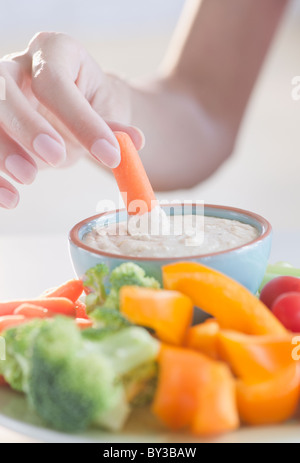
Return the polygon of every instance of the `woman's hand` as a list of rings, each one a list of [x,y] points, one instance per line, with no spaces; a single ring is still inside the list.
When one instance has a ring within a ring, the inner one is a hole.
[[[88,54],[84,48],[69,36],[59,33],[43,32],[36,35],[23,52],[7,55],[0,60],[0,76],[5,84],[6,99],[0,101],[0,170],[10,178],[22,184],[30,184],[34,179],[40,166],[47,164],[54,167],[71,163],[85,151],[108,167],[112,168],[118,166],[120,159],[119,145],[113,133],[114,129],[129,133],[138,150],[143,145],[143,135],[137,128],[130,126],[130,111],[129,92],[126,84],[116,77],[103,73],[96,63]],[[8,209],[17,206],[19,199],[18,192],[11,182],[0,176],[0,206]]]

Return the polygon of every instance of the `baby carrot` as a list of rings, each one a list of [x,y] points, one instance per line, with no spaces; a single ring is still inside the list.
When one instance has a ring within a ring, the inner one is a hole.
[[[72,279],[67,281],[61,285],[55,288],[48,290],[45,294],[44,292],[43,297],[64,297],[71,300],[72,302],[76,302],[82,293],[84,288],[83,285],[83,281],[79,279]]]
[[[11,327],[13,327],[26,322],[30,320],[23,315],[6,315],[4,316],[0,316],[0,333],[7,329]]]
[[[130,137],[126,133],[120,132],[115,132],[115,135],[119,143],[121,152],[121,161],[118,167],[112,169],[114,175],[125,204],[128,214],[133,215],[139,214],[140,215],[151,211],[152,209],[157,203],[154,192],[139,155]]]
[[[11,315],[15,312],[13,311],[22,304],[33,304],[47,309],[51,312],[60,313],[65,315],[74,316],[76,315],[75,304],[70,300],[66,298],[60,297],[45,297],[41,298],[27,300],[16,300],[5,302],[0,302],[0,317],[6,315]]]
[[[94,325],[93,324],[92,320],[84,318],[75,318],[75,320],[77,327],[81,329],[90,328]]]
[[[24,315],[25,317],[32,318],[46,318],[50,316],[48,309],[39,306],[34,304],[25,303],[23,304],[22,304],[14,310],[14,314],[17,315]]]
[[[76,318],[82,318],[89,319],[89,317],[87,315],[86,309],[86,305],[82,301],[78,300],[75,302]]]

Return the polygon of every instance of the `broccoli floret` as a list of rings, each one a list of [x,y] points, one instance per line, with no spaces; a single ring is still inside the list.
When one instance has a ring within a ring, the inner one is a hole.
[[[86,340],[95,341],[100,341],[104,339],[105,337],[109,336],[117,331],[119,331],[115,329],[110,327],[104,327],[100,328],[88,328],[84,329],[82,335]]]
[[[132,326],[123,329],[106,337],[102,340],[96,343],[96,347],[99,352],[109,358],[115,372],[120,376],[122,376],[146,362],[151,361],[157,357],[160,344],[155,338],[150,335],[146,329],[136,326]]]
[[[125,285],[134,285],[153,288],[159,288],[160,284],[154,277],[147,276],[143,268],[132,262],[126,262],[117,267],[113,270],[108,279],[108,267],[104,264],[99,264],[87,271],[85,275],[84,284],[91,292],[86,297],[85,301],[88,313],[91,313],[97,306],[101,305],[113,309],[119,309],[119,292],[121,287]]]
[[[109,280],[111,286],[110,291],[105,301],[105,307],[119,309],[119,292],[121,287],[127,285],[133,285],[152,288],[159,288],[160,284],[155,278],[147,276],[143,268],[132,262],[126,262],[117,267],[111,272]]]
[[[95,309],[90,315],[90,317],[93,321],[96,328],[109,327],[118,330],[125,327],[133,325],[128,319],[127,319],[117,310],[108,308],[105,306],[101,307],[101,306]]]
[[[37,335],[45,322],[45,320],[39,319],[35,319],[30,322],[7,330],[1,335],[5,338],[6,352],[6,360],[0,363],[0,372],[12,388],[20,392],[27,392],[27,383],[30,366],[30,362],[32,351],[32,346]]]
[[[38,414],[48,423],[57,429],[71,432],[82,430],[94,422],[99,422],[102,415],[118,406],[122,409],[125,402],[124,391],[121,384],[117,381],[115,372],[108,358],[96,351],[85,348],[80,332],[71,320],[57,317],[41,329],[34,342],[32,354],[32,365],[28,383],[29,400]]]
[[[84,285],[87,289],[91,291],[86,297],[86,306],[88,311],[96,305],[99,304],[103,304],[106,298],[105,280],[109,272],[108,268],[104,263],[100,263],[86,271],[84,279]]]
[[[121,429],[127,418],[135,398],[147,390],[150,381],[156,378],[156,374],[150,367],[156,360],[160,343],[143,328],[134,326],[125,326],[103,338],[87,336],[85,330],[81,331],[70,317],[57,316],[51,319],[35,320],[7,331],[6,345],[12,365],[15,369],[15,374],[7,375],[8,382],[17,383],[18,390],[25,392],[33,408],[42,419],[56,429],[73,432],[85,429],[89,426],[94,425],[111,430]],[[111,329],[107,326],[97,330]]]
[[[139,407],[147,405],[151,403],[153,399],[156,390],[158,378],[158,365],[156,361],[147,362],[140,366],[139,366],[123,376],[123,382],[126,393],[127,399],[131,405],[135,407]]]
[[[96,340],[101,340],[105,337],[110,335],[124,328],[132,325],[130,321],[125,318],[118,310],[100,306],[91,312],[90,317],[93,321],[93,327],[86,329],[82,332],[82,336],[87,339]]]
[[[122,382],[126,395],[127,400],[130,404],[135,406],[149,403],[154,394],[156,387],[158,372],[156,360],[160,343],[154,338],[143,328],[135,326],[126,327],[115,333],[111,333],[105,337],[104,336],[94,337],[89,336],[89,340],[94,341],[94,346],[100,353],[108,358],[116,373]],[[87,330],[84,330],[82,335],[85,336]]]

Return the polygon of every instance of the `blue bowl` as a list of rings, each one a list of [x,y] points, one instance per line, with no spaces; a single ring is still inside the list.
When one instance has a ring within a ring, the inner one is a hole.
[[[89,232],[95,227],[107,226],[108,224],[127,220],[127,213],[125,209],[111,212],[105,212],[86,219],[75,225],[69,233],[69,247],[72,261],[75,272],[80,279],[88,269],[99,263],[105,263],[110,271],[123,262],[133,262],[143,267],[147,274],[153,276],[161,282],[162,281],[161,266],[178,261],[189,261],[200,262],[221,272],[236,280],[247,288],[253,293],[257,292],[264,275],[270,254],[272,237],[272,227],[266,219],[254,213],[244,210],[230,207],[214,205],[204,205],[204,215],[235,220],[254,226],[258,232],[258,237],[249,243],[229,250],[196,256],[161,258],[133,257],[122,255],[116,255],[94,249],[84,244],[82,240],[85,234]],[[162,206],[167,214],[197,214],[199,210],[199,204],[171,204]],[[200,211],[203,215],[203,207]]]

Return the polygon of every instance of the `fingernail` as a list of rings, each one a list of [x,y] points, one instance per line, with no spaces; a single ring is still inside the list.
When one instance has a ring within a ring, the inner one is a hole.
[[[141,148],[139,149],[143,149],[145,145],[145,136],[142,131],[140,131],[141,139],[142,139],[141,144]]]
[[[24,184],[28,184],[32,183],[35,177],[37,172],[37,168],[22,156],[17,154],[11,154],[6,158],[5,162],[5,166],[8,172],[14,176],[19,181]]]
[[[8,209],[12,209],[12,208],[16,207],[16,206],[18,202],[18,195],[10,190],[7,189],[2,187],[1,189],[0,187],[0,205]]]
[[[91,153],[99,160],[109,168],[114,168],[118,166],[121,160],[120,155],[120,150],[104,139],[99,139],[91,146]]]
[[[40,134],[33,140],[33,147],[37,154],[44,160],[53,167],[57,166],[63,162],[66,158],[66,151],[64,146],[55,140],[47,134]]]
[[[141,145],[139,149],[143,149],[145,145],[145,136],[143,132],[137,127],[135,126],[131,126],[131,128],[135,130],[139,135],[141,139]]]

